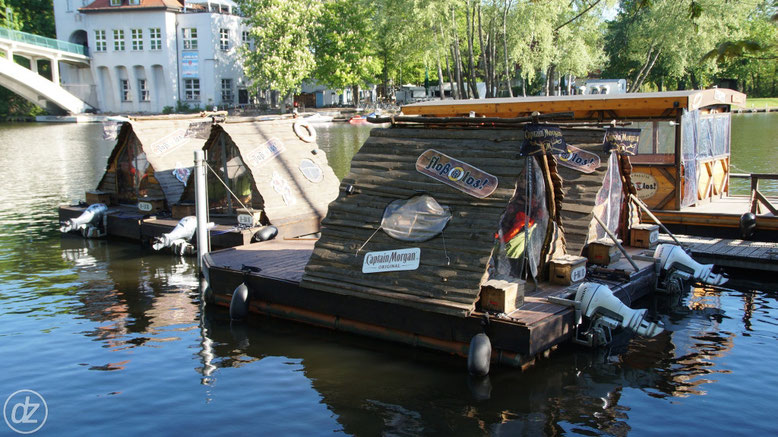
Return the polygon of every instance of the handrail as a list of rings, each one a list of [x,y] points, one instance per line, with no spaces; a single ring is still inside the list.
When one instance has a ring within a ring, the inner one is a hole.
[[[82,45],[59,40],[38,35],[6,28],[0,28],[0,38],[26,43],[38,46],[67,52],[85,56],[88,56],[88,52],[86,47]]]
[[[759,190],[759,179],[778,180],[778,174],[770,173],[754,173],[750,174],[734,173],[730,173],[730,178],[750,179],[751,190],[750,197],[750,211],[755,214],[758,214],[760,209],[760,204],[762,205],[774,215],[778,215],[778,210]]]

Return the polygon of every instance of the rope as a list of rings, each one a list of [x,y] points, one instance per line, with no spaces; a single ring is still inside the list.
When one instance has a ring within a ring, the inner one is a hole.
[[[206,161],[203,162],[206,166],[213,174],[222,184],[225,188],[235,199],[243,208],[249,211],[253,211],[253,209],[251,208],[246,207],[227,185],[211,167]]]
[[[365,246],[373,237],[381,228],[381,226],[379,226],[369,238],[358,248],[355,254],[356,257],[359,253]]]
[[[445,241],[445,237],[443,232],[441,232],[442,242],[443,242],[444,254],[446,258],[447,262],[447,264],[445,265],[449,266],[450,264],[450,259],[447,253],[447,250]]]

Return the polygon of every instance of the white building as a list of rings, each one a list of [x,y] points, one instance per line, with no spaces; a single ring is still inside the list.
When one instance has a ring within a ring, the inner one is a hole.
[[[167,106],[175,108],[178,101],[205,109],[248,103],[247,85],[239,55],[239,46],[249,43],[248,29],[232,0],[53,0],[58,39],[87,45],[91,61],[91,68],[79,68],[65,64],[61,64],[61,82],[64,87],[102,111],[119,113],[138,112],[159,113]]]

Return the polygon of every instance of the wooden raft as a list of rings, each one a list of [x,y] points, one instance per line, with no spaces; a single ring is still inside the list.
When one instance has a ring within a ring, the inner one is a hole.
[[[516,180],[524,165],[524,159],[518,156],[524,136],[523,130],[497,130],[484,128],[477,130],[405,128],[372,129],[370,137],[353,159],[350,173],[342,181],[340,195],[330,206],[327,216],[322,223],[322,234],[306,267],[302,282],[303,287],[404,305],[429,311],[465,316],[473,310],[494,244],[494,234],[505,207],[513,194]],[[441,204],[450,208],[452,218],[443,234],[421,243],[406,242],[393,239],[378,229],[386,206],[394,200],[405,199],[421,193],[429,194]],[[495,192],[483,199],[476,198],[418,172],[415,167],[418,157],[428,149],[434,149],[453,158],[463,161],[497,177],[498,186]],[[418,247],[421,251],[420,266],[414,271],[362,273],[363,260],[367,252]],[[354,187],[354,194],[348,195],[344,190],[350,185]]]

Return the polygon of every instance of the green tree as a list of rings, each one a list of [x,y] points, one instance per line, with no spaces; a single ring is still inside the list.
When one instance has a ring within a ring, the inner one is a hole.
[[[318,82],[333,88],[340,90],[350,86],[362,86],[374,81],[382,68],[374,47],[375,46],[371,6],[372,2],[365,0],[328,0],[323,3],[322,12],[318,23],[314,30],[313,44],[316,61],[314,76]]]
[[[322,4],[317,0],[245,0],[240,3],[241,9],[247,18],[247,22],[250,27],[250,35],[256,45],[254,50],[244,52],[244,67],[246,74],[258,88],[278,90],[287,99],[297,90],[305,79],[311,77],[316,65],[311,36],[320,14]]]

